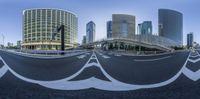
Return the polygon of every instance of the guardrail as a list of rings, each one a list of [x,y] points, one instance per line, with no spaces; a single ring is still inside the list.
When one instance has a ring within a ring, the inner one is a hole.
[[[78,50],[62,51],[54,51],[38,50],[11,50],[3,49],[3,51],[9,52],[15,54],[27,57],[35,58],[44,59],[48,59],[63,58],[73,56],[79,55],[85,53],[89,52],[86,50]],[[63,53],[65,54],[60,54]]]

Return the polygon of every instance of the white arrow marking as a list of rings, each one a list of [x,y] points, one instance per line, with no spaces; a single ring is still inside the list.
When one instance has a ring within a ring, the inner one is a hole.
[[[194,59],[189,59],[187,60],[193,63],[195,63],[199,61],[200,61],[200,58],[196,59],[192,60]]]

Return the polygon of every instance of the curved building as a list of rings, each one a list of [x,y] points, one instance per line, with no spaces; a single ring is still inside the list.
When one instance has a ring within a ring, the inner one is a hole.
[[[135,16],[123,14],[113,14],[112,17],[112,37],[114,38],[118,37],[119,39],[119,37],[124,38],[130,38],[134,36],[135,34]]]
[[[56,9],[49,9],[44,8],[40,9],[32,9],[24,10],[23,13],[23,40],[22,47],[26,49],[46,50],[56,50],[60,49],[61,43],[61,36],[59,32],[58,35],[56,35],[55,39],[52,39],[52,34],[56,32],[57,27],[61,26],[59,25],[64,25],[65,27],[65,48],[72,48],[76,46],[77,45],[77,41],[78,23],[77,16],[74,14],[70,12],[64,10]]]
[[[165,37],[169,39],[173,40],[181,45],[183,44],[183,17],[182,13],[172,10],[166,9],[159,9],[158,13],[159,17],[158,15],[159,20],[158,18],[159,32],[159,36]]]

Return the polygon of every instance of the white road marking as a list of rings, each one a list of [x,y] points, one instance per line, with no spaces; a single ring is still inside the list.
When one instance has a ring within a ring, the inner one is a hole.
[[[85,53],[84,55],[77,56],[77,58],[81,59],[86,57]]]
[[[110,58],[110,57],[106,55],[102,55],[102,57],[106,59],[109,58]]]
[[[134,59],[134,61],[140,62],[151,61],[155,61],[165,59],[170,58],[172,56],[167,56],[165,57],[158,58],[152,59]]]
[[[197,63],[196,62],[200,61],[200,58],[196,59],[189,59],[187,60],[193,63]]]
[[[200,68],[198,71],[194,72],[189,69],[185,66],[184,68],[183,66],[183,74],[189,78],[190,79],[194,81],[196,81],[200,79]],[[200,61],[200,58],[198,59],[193,60],[188,58],[187,61],[189,61],[195,63],[199,61]],[[191,57],[191,53],[189,56]],[[199,55],[199,54],[197,51],[198,55]]]
[[[0,69],[0,79],[8,70],[7,66],[5,66],[5,63]],[[0,55],[0,61],[1,59],[4,64],[2,57]]]
[[[115,56],[122,56],[119,54],[115,54]]]
[[[99,52],[97,52],[99,55],[106,59],[110,58],[110,57]]]
[[[2,58],[2,60],[4,63],[8,68],[11,73],[22,80],[32,83],[36,83],[42,86],[49,88],[60,90],[77,90],[90,88],[94,88],[103,90],[114,91],[126,91],[139,89],[148,88],[154,88],[164,86],[169,84],[173,82],[183,73],[188,77],[193,80],[199,79],[200,77],[199,71],[198,74],[194,72],[192,73],[191,71],[190,74],[187,70],[186,65],[188,61],[190,54],[188,55],[187,59],[184,64],[183,67],[176,75],[169,79],[163,82],[154,84],[139,85],[131,84],[124,83],[117,80],[113,78],[104,70],[94,52],[93,53],[93,54],[83,67],[76,73],[71,76],[60,80],[48,81],[40,81],[27,78],[24,77],[18,74],[10,68],[9,67],[5,62]],[[110,81],[106,81],[102,80],[92,77],[84,80],[74,81],[68,81],[79,75],[85,68],[90,67],[95,65],[97,67],[99,67],[102,72]],[[97,63],[90,63],[88,62],[92,59],[96,59],[97,61]],[[195,75],[192,75],[193,74]],[[199,77],[196,77],[197,76]]]
[[[200,55],[193,55],[189,57],[195,58],[199,56],[200,56]]]
[[[186,67],[185,67],[183,71],[184,75],[185,75],[190,79],[194,81],[198,81],[196,80],[200,79],[200,70],[199,70],[195,72],[192,71]]]

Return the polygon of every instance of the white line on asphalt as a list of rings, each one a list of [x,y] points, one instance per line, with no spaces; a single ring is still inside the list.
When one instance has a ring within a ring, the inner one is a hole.
[[[151,61],[155,61],[165,59],[170,58],[172,56],[167,56],[165,57],[158,58],[152,59],[134,59],[134,61],[140,62]]]
[[[189,59],[187,60],[193,63],[197,63],[196,62],[200,61],[200,58],[196,59]]]
[[[115,56],[122,56],[119,54],[115,54]]]
[[[99,55],[106,59],[110,58],[110,57],[99,52],[97,52]]]
[[[81,56],[77,56],[77,58],[81,59],[86,57],[86,55],[79,55]]]
[[[199,56],[200,56],[199,52],[197,51],[196,50],[196,55],[191,55],[189,56],[195,58]]]
[[[102,57],[106,59],[109,58],[110,58],[110,57],[106,55],[102,55]]]
[[[0,79],[8,70],[7,66],[5,66],[5,63],[0,69]],[[0,59],[4,64],[2,57],[0,55]]]
[[[2,60],[9,69],[9,71],[17,77],[25,81],[32,83],[38,83],[38,84],[48,88],[56,89],[61,90],[77,90],[90,88],[94,88],[103,90],[114,91],[126,91],[139,89],[148,88],[154,88],[164,86],[169,84],[173,82],[183,73],[186,75],[187,75],[186,71],[184,71],[187,63],[188,58],[189,60],[189,54],[183,66],[183,67],[176,75],[169,79],[163,82],[154,84],[139,85],[131,84],[124,83],[117,80],[113,78],[104,70],[94,52],[93,53],[93,54],[83,67],[76,73],[71,76],[60,80],[50,81],[39,81],[26,78],[18,74],[6,65],[5,61]],[[77,76],[86,68],[91,66],[93,65],[94,67],[94,65],[100,68],[102,72],[110,81],[106,81],[98,79],[94,77],[92,77],[88,79],[76,81],[69,81]],[[96,59],[97,61],[97,63],[90,63],[88,62],[92,59]],[[194,76],[193,76],[188,76],[191,77],[193,80]],[[195,74],[197,75],[195,76],[200,76],[200,75]]]

